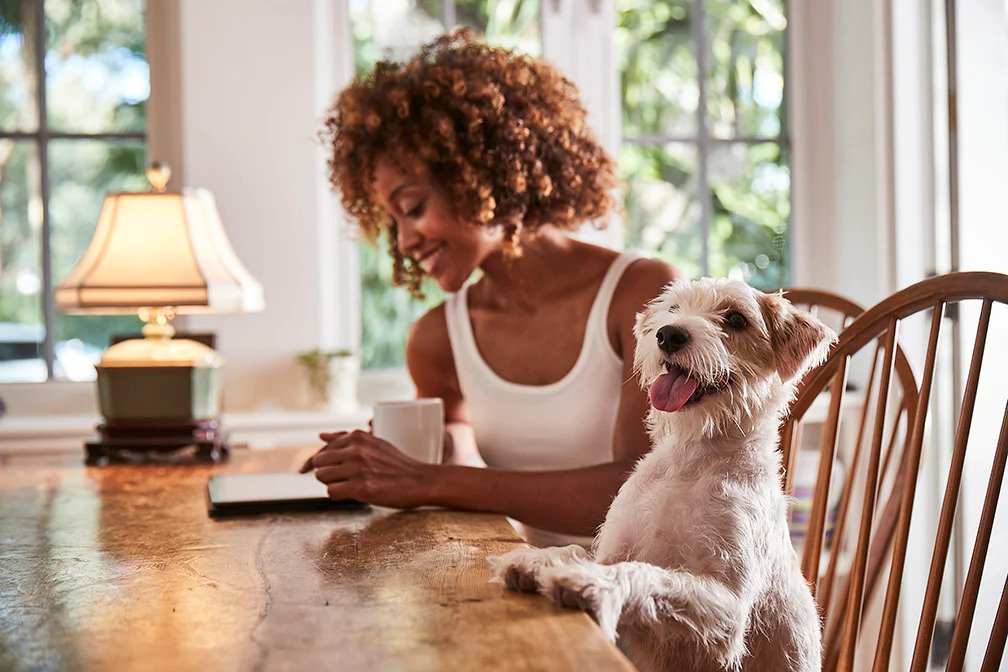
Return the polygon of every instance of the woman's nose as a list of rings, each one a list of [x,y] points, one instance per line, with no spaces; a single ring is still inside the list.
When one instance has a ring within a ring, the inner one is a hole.
[[[414,224],[408,221],[402,221],[397,223],[397,245],[401,253],[409,255],[411,251],[417,249],[422,241],[422,236],[419,232]]]

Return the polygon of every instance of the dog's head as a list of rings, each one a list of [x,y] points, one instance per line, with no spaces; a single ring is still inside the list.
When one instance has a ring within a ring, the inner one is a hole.
[[[778,412],[790,394],[797,379],[810,368],[822,362],[836,337],[832,330],[811,315],[797,310],[779,294],[765,294],[738,281],[704,278],[696,281],[671,283],[638,314],[635,329],[637,341],[635,363],[642,387],[648,389],[652,407],[660,413],[681,413],[701,422],[711,432],[729,423],[741,426],[742,419]]]

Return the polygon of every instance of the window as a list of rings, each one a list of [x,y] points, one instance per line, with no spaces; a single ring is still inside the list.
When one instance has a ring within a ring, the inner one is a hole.
[[[784,91],[786,15],[782,0],[617,0],[618,27],[616,33],[621,81],[623,143],[619,159],[621,174],[626,183],[626,247],[651,251],[692,277],[703,275],[736,277],[762,288],[775,288],[787,284],[790,181]]]
[[[113,333],[138,331],[141,322],[132,316],[69,316],[54,310],[53,289],[77,262],[89,243],[106,191],[144,191],[146,155],[146,103],[149,93],[149,71],[144,53],[143,0],[49,0],[0,3],[0,382],[94,379],[94,365]]]
[[[613,39],[620,80],[623,140],[618,161],[625,185],[625,247],[645,250],[674,264],[690,277],[705,275],[738,277],[765,289],[787,284],[790,178],[784,90],[786,19],[784,0],[600,0],[615,3],[616,30],[604,25],[598,39]],[[540,11],[571,16],[570,12],[602,12],[611,6],[592,1],[571,7],[517,0],[399,0],[394,6],[369,0],[349,0],[357,73],[367,71],[378,58],[407,59],[417,47],[455,24],[471,25],[489,41],[536,55],[566,56],[596,38],[555,22],[559,30],[541,34]],[[427,302],[414,302],[404,290],[390,288],[390,265],[384,249],[361,246],[363,362],[366,367],[401,365],[407,328],[423,311],[443,298],[435,286],[427,290]],[[609,95],[598,76],[580,82],[585,101]]]

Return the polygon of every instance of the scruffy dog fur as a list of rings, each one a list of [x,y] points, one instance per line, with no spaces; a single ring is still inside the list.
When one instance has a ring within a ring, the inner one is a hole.
[[[640,670],[783,672],[821,670],[820,622],[812,596],[798,568],[787,531],[787,501],[781,487],[778,428],[800,375],[823,360],[836,335],[817,319],[792,307],[781,295],[761,293],[738,281],[707,279],[670,285],[637,316],[635,366],[652,402],[646,422],[653,446],[619,491],[596,538],[592,556],[579,546],[519,549],[490,559],[495,579],[516,590],[540,592],[560,604],[588,611],[613,642],[619,636],[621,646]]]

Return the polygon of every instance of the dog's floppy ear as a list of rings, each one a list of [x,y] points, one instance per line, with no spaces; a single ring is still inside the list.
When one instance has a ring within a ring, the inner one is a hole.
[[[758,293],[757,297],[764,320],[767,326],[775,357],[776,367],[782,381],[787,381],[800,376],[808,370],[824,361],[830,347],[836,340],[836,334],[822,322],[808,313],[798,310],[780,294],[770,294]]]

